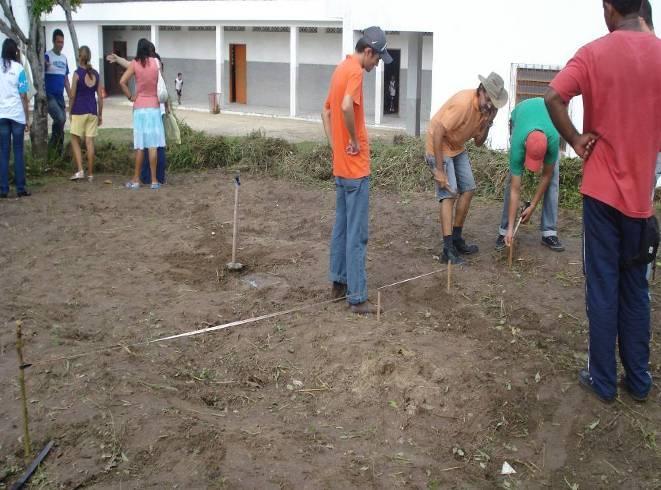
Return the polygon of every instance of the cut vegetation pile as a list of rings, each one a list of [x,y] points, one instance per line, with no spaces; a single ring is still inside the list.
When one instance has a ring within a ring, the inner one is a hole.
[[[331,162],[332,154],[328,145],[321,143],[304,143],[292,144],[282,139],[266,137],[262,131],[255,131],[244,137],[211,136],[180,123],[182,144],[168,149],[167,156],[169,172],[191,171],[221,167],[249,172],[265,173],[297,181],[332,184]],[[431,191],[433,186],[431,174],[424,160],[424,139],[398,135],[390,142],[376,140],[371,143],[372,186],[398,192]],[[501,199],[508,172],[508,153],[468,144],[468,149],[478,187],[477,197]],[[130,130],[102,129],[97,142],[97,172],[127,174],[132,168],[132,140]],[[561,178],[560,205],[567,208],[580,207],[579,185],[582,173],[581,160],[566,158],[561,161]],[[65,175],[72,171],[70,155],[45,165],[30,160],[28,151],[27,171],[32,183],[47,175]],[[525,188],[529,199],[535,188],[534,177],[527,172]]]

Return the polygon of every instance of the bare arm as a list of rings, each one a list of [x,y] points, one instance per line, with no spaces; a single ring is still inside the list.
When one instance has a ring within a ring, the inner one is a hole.
[[[580,134],[575,127],[569,116],[568,107],[560,96],[554,89],[549,87],[544,97],[545,103],[550,116],[554,125],[560,134],[572,147],[576,151],[577,155],[585,160],[587,160],[598,138],[598,135],[591,133]]]
[[[483,123],[480,131],[474,139],[475,145],[479,147],[483,146],[488,136],[490,129],[497,114],[498,110],[494,108],[491,112],[487,117]]]
[[[351,145],[356,149],[359,149],[359,145],[356,134],[354,117],[355,117],[352,97],[346,94],[342,101],[341,108],[345,124],[350,136]]]
[[[69,99],[71,100],[71,87],[68,76],[66,74],[65,77],[65,90]],[[74,75],[75,77],[75,74]]]
[[[516,176],[512,175],[510,183],[510,197],[508,213],[508,229],[505,238],[505,242],[507,246],[511,245],[513,237],[514,223],[516,219],[517,209],[519,205],[520,199],[521,184],[522,180],[521,176]]]
[[[122,68],[126,69],[130,66],[130,62],[123,58],[115,54],[111,54],[106,57],[107,61],[111,63],[115,63],[122,67]]]
[[[552,179],[555,168],[555,165],[549,165],[543,164],[543,171],[530,207],[531,209],[530,213],[525,215],[523,222],[527,222],[541,200],[549,186]]]
[[[134,71],[133,67],[130,63],[128,67],[121,77],[119,84],[121,89],[124,94],[129,100],[134,101],[135,97],[131,95],[130,90],[128,86],[128,82],[133,75],[134,75]]]
[[[332,147],[332,139],[331,116],[331,109],[324,107],[321,114],[324,130],[329,143]]]
[[[25,127],[25,131],[26,133],[30,131],[29,110],[29,103],[28,98],[26,93],[21,93],[23,94],[20,94],[22,104],[24,112],[26,124]]]
[[[433,133],[432,144],[434,153],[435,167],[432,171],[434,178],[438,184],[439,187],[454,193],[456,190],[451,189],[449,185],[447,176],[444,165],[444,157],[442,147],[442,145],[446,130],[442,124],[438,124],[434,129]]]
[[[77,94],[78,74],[74,73],[72,81],[73,82],[73,86],[71,88],[68,92],[69,96],[69,117],[71,118],[72,113],[72,109],[74,105],[76,96]]]
[[[100,126],[102,125],[102,121],[103,103],[104,103],[102,93],[103,95],[103,85],[99,82],[97,85],[97,96],[98,118],[98,125]]]

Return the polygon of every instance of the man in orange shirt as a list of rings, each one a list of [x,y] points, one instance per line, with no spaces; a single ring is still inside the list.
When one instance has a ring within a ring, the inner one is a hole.
[[[355,47],[355,52],[338,65],[332,77],[329,92],[322,113],[324,128],[333,152],[333,173],[336,185],[336,217],[331,239],[329,279],[333,282],[332,291],[334,299],[346,296],[352,312],[359,314],[375,313],[375,309],[368,302],[365,262],[368,233],[370,155],[368,135],[365,125],[364,104],[362,87],[364,71],[370,72],[382,59],[386,64],[393,61],[386,49],[387,44],[385,34],[379,27],[371,27],[366,29]]]
[[[508,94],[504,87],[504,80],[497,74],[492,72],[487,78],[479,76],[480,82],[478,89],[470,89],[459,92],[447,101],[430,121],[426,143],[426,161],[434,174],[437,198],[441,202],[440,217],[443,240],[442,263],[463,264],[461,256],[478,253],[477,245],[468,245],[462,237],[463,226],[476,185],[465,145],[470,139],[474,139],[476,145],[480,146],[485,142],[497,111],[507,103]]]

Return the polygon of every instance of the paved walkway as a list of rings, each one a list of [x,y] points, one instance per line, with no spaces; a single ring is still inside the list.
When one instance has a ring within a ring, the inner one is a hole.
[[[234,111],[223,112],[215,115],[200,109],[175,106],[176,114],[194,129],[204,131],[210,134],[232,136],[244,136],[255,130],[262,130],[267,136],[283,138],[291,142],[314,141],[322,141],[325,137],[320,119],[292,119],[285,117],[240,114]],[[132,128],[130,104],[124,98],[110,97],[104,100],[103,127],[108,128]],[[391,128],[368,128],[371,138],[380,138],[391,140],[394,135],[404,131]]]

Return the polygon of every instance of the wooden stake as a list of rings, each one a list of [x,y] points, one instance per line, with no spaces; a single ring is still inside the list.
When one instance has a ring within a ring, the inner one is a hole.
[[[508,265],[511,270],[513,263],[513,255],[515,239],[517,233],[522,221],[522,217],[520,217],[516,225],[513,233],[512,240],[511,244],[509,248]]]
[[[235,184],[234,209],[233,229],[232,252],[232,263],[236,263],[236,254],[237,234],[238,224],[237,219],[238,213],[239,191],[239,186],[238,181]]]
[[[381,291],[377,291],[377,322],[380,322],[381,310]]]
[[[451,291],[451,284],[452,268],[452,264],[450,260],[448,260],[447,279],[447,293],[450,293]]]
[[[31,445],[29,431],[28,409],[24,371],[27,366],[24,362],[23,354],[22,329],[22,323],[19,319],[16,323],[17,338],[16,345],[19,362],[19,383],[21,392],[23,423],[23,434],[24,456],[27,463],[31,458]]]

